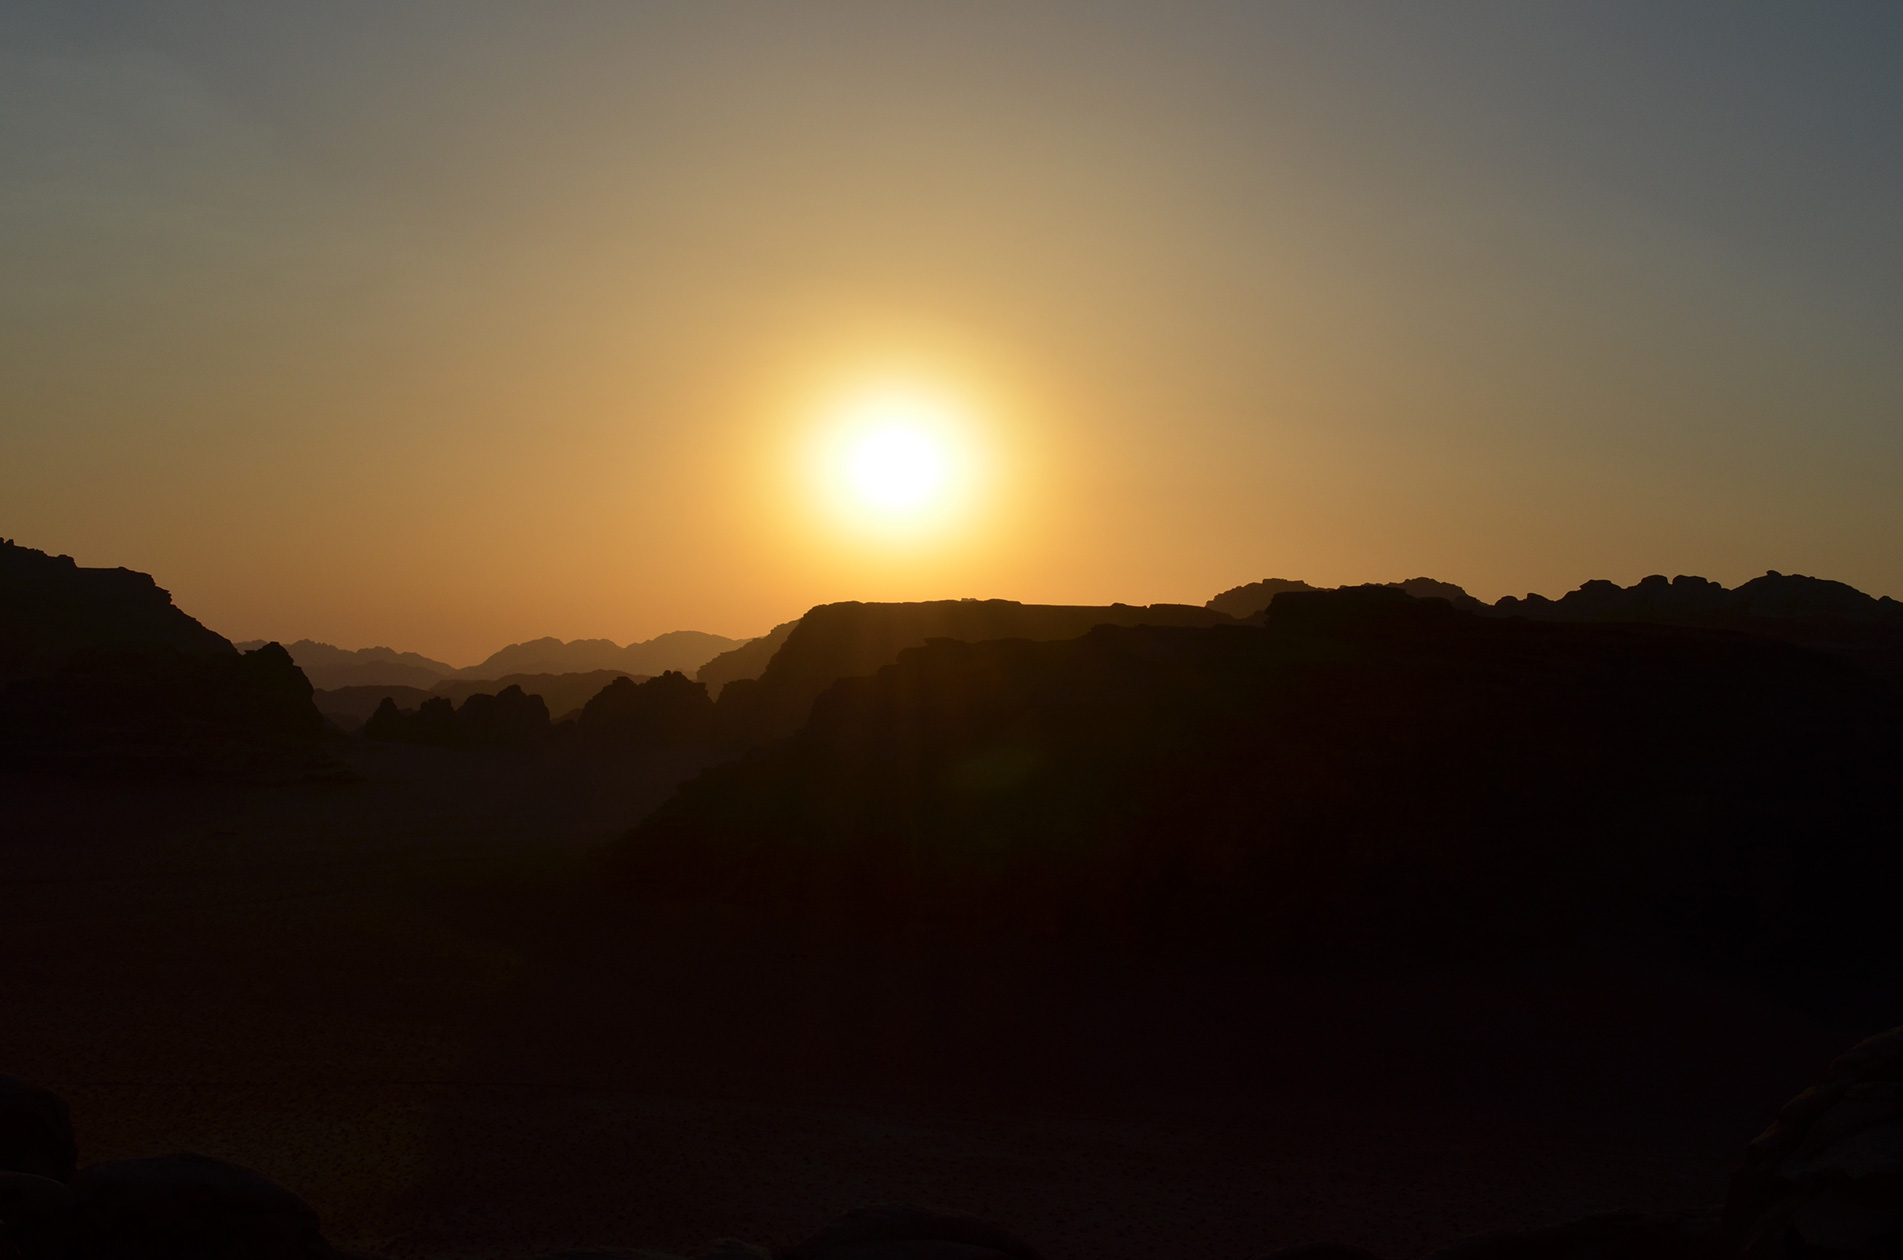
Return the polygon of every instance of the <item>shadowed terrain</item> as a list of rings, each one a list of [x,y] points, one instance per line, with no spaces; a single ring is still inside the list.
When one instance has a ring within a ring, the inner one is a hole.
[[[451,720],[446,746],[325,734],[302,674],[275,645],[153,673],[156,648],[132,635],[133,676],[101,666],[83,643],[4,692],[7,711],[98,745],[102,712],[172,714],[139,730],[159,747],[283,747],[307,761],[14,762],[1,774],[0,1069],[53,1087],[71,1103],[81,1166],[188,1150],[256,1170],[308,1201],[331,1242],[391,1256],[524,1256],[592,1245],[698,1251],[723,1234],[787,1247],[865,1203],[915,1201],[994,1223],[1047,1257],[1235,1256],[1324,1239],[1412,1257],[1479,1233],[1626,1209],[1713,1222],[1747,1141],[1846,1044],[1894,1020],[1897,697],[1853,659],[1734,629],[1478,617],[1393,589],[1280,594],[1259,626],[1194,609],[1039,609],[1003,604],[825,605],[800,621],[750,688],[800,720],[783,739],[680,673],[603,687],[565,729],[525,690],[431,699]],[[1772,1194],[1801,1115],[1754,1165]]]

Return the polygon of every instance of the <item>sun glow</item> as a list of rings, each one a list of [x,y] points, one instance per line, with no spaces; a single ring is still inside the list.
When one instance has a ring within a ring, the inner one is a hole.
[[[829,409],[819,460],[820,492],[829,510],[846,524],[880,538],[909,538],[951,525],[967,505],[973,474],[969,417],[956,402],[928,390],[909,387],[884,387],[858,393]]]

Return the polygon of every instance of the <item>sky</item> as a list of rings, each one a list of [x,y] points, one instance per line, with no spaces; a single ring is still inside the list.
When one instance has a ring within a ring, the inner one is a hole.
[[[1903,9],[1891,4],[723,4],[10,4],[0,7],[0,536],[92,564],[150,571],[186,610],[228,637],[393,645],[462,664],[538,635],[636,640],[679,628],[752,636],[824,600],[998,597],[1044,602],[1191,602],[1268,575],[1328,584],[1436,576],[1486,598],[1687,572],[1734,584],[1775,568],[1903,596]],[[856,435],[875,400],[928,421],[927,511],[854,495],[871,448]]]

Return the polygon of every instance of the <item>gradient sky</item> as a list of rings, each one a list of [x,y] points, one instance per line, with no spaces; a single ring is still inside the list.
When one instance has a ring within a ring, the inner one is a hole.
[[[1903,593],[1903,5],[943,5],[12,4],[0,8],[0,535],[90,563],[151,571],[187,610],[226,635],[392,645],[464,663],[529,636],[643,638],[678,627],[753,635],[821,600],[993,596],[1052,602],[1189,601],[1271,574],[1329,583],[1435,575],[1486,597],[1688,571],[1734,584],[1772,567]],[[961,518],[928,538],[841,529],[799,469],[828,401],[878,381],[904,381],[962,406],[982,476]]]

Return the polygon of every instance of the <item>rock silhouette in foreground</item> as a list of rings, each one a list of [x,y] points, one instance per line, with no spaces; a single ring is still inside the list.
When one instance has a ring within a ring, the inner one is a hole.
[[[1862,1042],[1833,1063],[1824,1079],[1785,1106],[1772,1126],[1747,1148],[1717,1228],[1707,1219],[1608,1212],[1549,1227],[1481,1234],[1434,1253],[1432,1260],[1875,1260],[1903,1255],[1903,1027]],[[0,1171],[0,1257],[22,1256],[30,1260],[330,1260],[338,1254],[324,1241],[316,1214],[299,1196],[250,1170],[202,1155],[182,1154],[94,1165],[63,1182],[25,1171]],[[880,1204],[850,1210],[795,1246],[773,1249],[733,1238],[717,1240],[701,1254],[709,1260],[1041,1260],[1034,1248],[996,1224],[907,1204]],[[0,1078],[0,1155],[42,1167],[69,1168],[75,1145],[63,1102],[47,1091],[11,1078]],[[1256,1260],[1378,1260],[1367,1250],[1315,1242],[1262,1255]],[[674,1260],[663,1252],[608,1247],[564,1251],[548,1260]]]
[[[65,1231],[66,1255],[108,1257],[200,1257],[223,1260],[327,1260],[335,1254],[321,1236],[317,1214],[296,1194],[247,1169],[202,1155],[182,1154],[94,1165],[74,1178],[75,1203]]]
[[[1717,1260],[1721,1255],[1709,1225],[1677,1218],[1649,1216],[1635,1213],[1607,1213],[1531,1230],[1493,1232],[1468,1239],[1434,1254],[1430,1260]]]
[[[1752,1142],[1729,1190],[1722,1229],[1729,1253],[1743,1260],[1824,1259],[1903,1256],[1903,1027],[1861,1042],[1833,1063],[1823,1080],[1788,1103],[1768,1130]]]
[[[74,1176],[78,1153],[74,1131],[65,1101],[46,1089],[9,1076],[0,1076],[0,1172],[31,1175],[63,1182]]]
[[[782,1253],[783,1260],[1039,1260],[1038,1253],[1002,1228],[974,1218],[945,1214],[909,1204],[885,1204],[858,1208],[843,1215],[806,1240]]]

